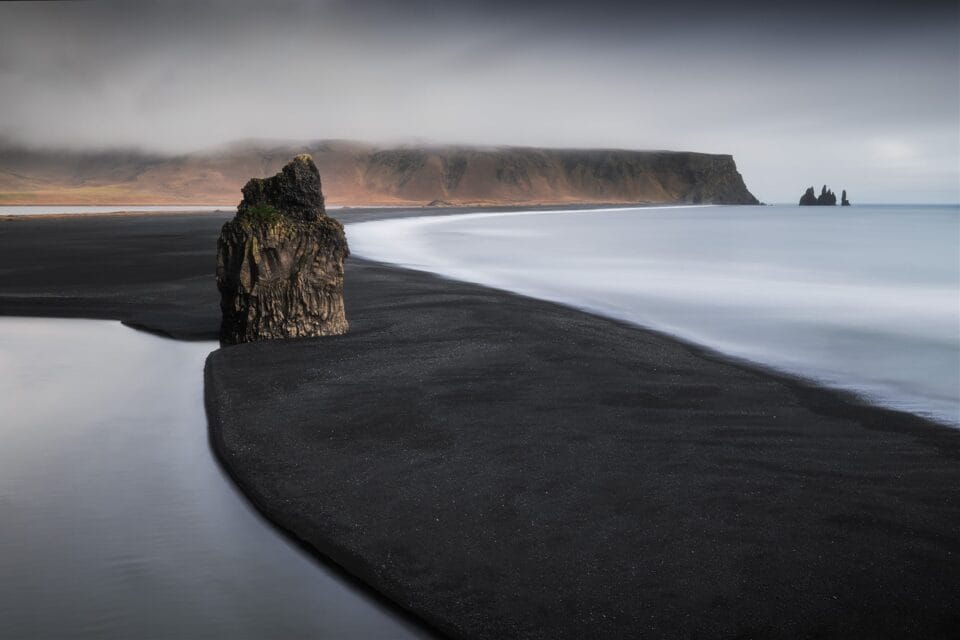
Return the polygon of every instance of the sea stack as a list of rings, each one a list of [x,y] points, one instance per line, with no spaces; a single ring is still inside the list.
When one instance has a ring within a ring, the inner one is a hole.
[[[835,194],[824,185],[821,190],[820,195],[816,196],[813,187],[808,187],[800,200],[798,205],[805,206],[834,206],[837,202],[837,198]]]
[[[847,198],[847,194],[846,190],[843,190],[842,193],[841,202],[841,206],[850,206],[850,202]]]
[[[253,341],[288,338],[337,335],[345,333],[348,329],[343,300],[344,261],[349,252],[343,227],[339,221],[326,215],[319,172],[311,157],[305,154],[297,156],[274,177],[249,180],[242,189],[243,198],[233,219],[224,224],[218,241],[217,282],[221,297],[222,320],[220,342],[228,345]]]
[[[836,205],[837,198],[835,194],[824,185],[822,188],[821,192],[817,199],[817,204],[823,206],[832,206]]]

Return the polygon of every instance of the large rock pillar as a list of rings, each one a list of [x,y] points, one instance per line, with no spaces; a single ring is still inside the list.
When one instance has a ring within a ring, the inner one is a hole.
[[[344,261],[349,252],[342,223],[326,215],[319,173],[310,155],[299,155],[272,178],[250,180],[242,189],[243,199],[234,218],[224,224],[218,243],[217,279],[223,316],[220,337],[224,345],[260,340],[344,334],[348,329],[343,300]]]

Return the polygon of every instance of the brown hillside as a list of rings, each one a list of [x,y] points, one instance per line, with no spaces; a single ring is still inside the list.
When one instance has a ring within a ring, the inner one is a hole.
[[[331,205],[423,205],[436,201],[459,204],[672,203],[756,204],[730,156],[682,152],[605,150],[550,149],[509,147],[421,146],[383,147],[347,141],[325,141],[302,145],[235,144],[216,151],[173,156],[131,152],[106,151],[85,153],[0,149],[0,204],[235,204],[247,178],[275,174],[283,164],[299,153],[311,153],[320,171],[327,200]]]

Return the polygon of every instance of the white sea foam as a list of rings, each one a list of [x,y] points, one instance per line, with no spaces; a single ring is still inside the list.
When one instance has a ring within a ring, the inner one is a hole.
[[[920,413],[955,425],[960,424],[960,215],[958,207],[917,206],[829,208],[771,207],[651,207],[583,211],[491,212],[350,224],[348,234],[352,250],[358,255],[560,302],[665,331],[712,348],[860,393],[879,403]]]

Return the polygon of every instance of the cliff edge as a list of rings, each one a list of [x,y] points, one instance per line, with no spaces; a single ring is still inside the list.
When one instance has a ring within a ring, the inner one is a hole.
[[[323,176],[328,203],[339,205],[518,205],[616,203],[623,204],[759,204],[747,188],[732,156],[687,152],[598,149],[555,149],[524,147],[418,146],[385,147],[349,141],[322,141],[301,145],[235,144],[215,151],[175,156],[150,155],[127,151],[80,153],[0,148],[0,204],[218,204],[231,202],[249,176],[275,174],[290,157],[309,153]]]

